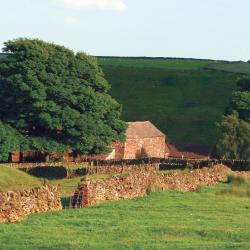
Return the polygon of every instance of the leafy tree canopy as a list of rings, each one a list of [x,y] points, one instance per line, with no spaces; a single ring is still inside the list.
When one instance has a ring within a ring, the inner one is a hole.
[[[250,159],[250,78],[243,78],[238,81],[237,86],[237,90],[233,92],[230,105],[227,111],[227,116],[224,116],[221,123],[218,126],[221,133],[221,136],[218,143],[217,148],[220,157],[234,159]]]
[[[224,116],[221,123],[219,124],[219,128],[221,132],[221,137],[217,146],[217,149],[219,154],[222,158],[233,159],[250,159],[250,124],[247,122],[238,118],[236,114],[231,114],[233,115]]]
[[[239,114],[239,118],[247,121],[250,122],[250,78],[243,78],[239,80],[237,84],[237,90],[233,92],[231,102],[229,109],[229,113],[233,112],[237,112]]]
[[[4,52],[11,54],[7,58],[0,61],[0,119],[5,130],[18,134],[21,139],[18,147],[40,150],[45,152],[62,151],[69,147],[74,148],[78,153],[85,154],[94,154],[106,151],[111,143],[116,140],[124,140],[124,133],[126,129],[126,123],[120,120],[121,111],[121,107],[108,93],[110,86],[105,79],[102,71],[94,58],[82,52],[76,53],[64,47],[39,40],[25,39],[17,39],[5,43]],[[6,147],[6,151],[13,151],[7,147]]]
[[[0,161],[8,161],[9,157],[9,153],[12,152],[16,151],[20,151],[20,145],[22,140],[23,140],[22,136],[16,132],[17,131],[10,126],[1,122],[0,123]]]

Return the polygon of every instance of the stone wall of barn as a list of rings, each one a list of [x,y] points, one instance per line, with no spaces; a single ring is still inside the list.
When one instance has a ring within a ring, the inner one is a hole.
[[[114,159],[121,160],[119,159],[124,159],[124,151],[125,147],[124,149],[125,143],[123,142],[116,142],[113,146],[113,147],[115,151],[115,155]]]
[[[165,142],[165,137],[163,136],[161,137],[144,138],[134,139],[127,139],[125,143],[124,155],[124,159],[129,159],[148,158],[146,157],[153,158],[164,158],[165,156],[165,147],[166,149]]]
[[[55,186],[43,186],[23,191],[16,191],[0,192],[0,222],[15,222],[20,221],[24,219],[29,215],[33,213],[38,213],[52,211],[58,211],[62,209],[61,200],[61,192],[59,188]]]

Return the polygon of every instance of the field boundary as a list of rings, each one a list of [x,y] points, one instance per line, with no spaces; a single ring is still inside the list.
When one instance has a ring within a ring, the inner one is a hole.
[[[50,167],[62,167],[66,169],[72,170],[83,169],[87,169],[87,171],[95,172],[94,170],[95,168],[97,173],[98,168],[105,167],[121,167],[130,166],[139,167],[143,165],[158,164],[163,167],[167,169],[180,169],[189,168],[194,169],[206,167],[211,167],[215,165],[222,164],[227,166],[235,171],[250,171],[250,160],[242,160],[220,159],[199,159],[177,158],[144,158],[146,159],[122,160],[95,160],[80,162],[55,162],[47,163],[49,162],[31,163],[18,163],[0,164],[6,166],[19,169],[28,170],[39,167],[41,168]]]

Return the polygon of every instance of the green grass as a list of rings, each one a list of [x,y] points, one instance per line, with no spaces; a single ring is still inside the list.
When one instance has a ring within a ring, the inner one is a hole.
[[[250,73],[250,63],[240,62],[233,62],[229,63],[217,63],[209,64],[207,67],[208,69],[212,69],[220,71],[233,72],[231,73],[245,74],[249,75]]]
[[[229,185],[225,186],[227,187],[223,189],[218,192],[218,194],[223,195],[227,195],[241,197],[246,197],[250,198],[250,181],[241,177],[233,175],[229,175],[228,178],[227,182]]]
[[[220,121],[222,115],[230,99],[231,93],[236,87],[237,74],[205,70],[172,70],[160,68],[127,67],[117,66],[102,66],[103,69],[109,82],[112,84],[111,95],[123,105],[123,117],[126,121],[149,120],[151,121],[164,132],[171,141],[181,143],[191,143],[208,145],[216,142],[218,136],[216,130],[216,122]]]
[[[98,63],[103,66],[119,66],[132,67],[153,68],[175,69],[180,70],[190,70],[199,69],[209,64],[214,63],[214,61],[210,60],[202,60],[182,59],[160,58],[130,58],[108,57],[110,58],[104,57],[99,57],[98,59]]]
[[[0,191],[6,191],[13,190],[11,191],[19,190],[28,189],[35,186],[40,186],[42,183],[42,181],[23,172],[19,170],[12,168],[4,166],[0,166]]]
[[[17,224],[0,224],[0,241],[1,249],[248,249],[250,245],[250,198],[217,195],[218,190],[224,189],[228,184],[221,184],[217,186],[202,189],[200,193],[163,192],[153,193],[150,196],[128,201],[110,202],[88,209],[65,210],[58,212],[37,215],[33,215],[27,220]]]

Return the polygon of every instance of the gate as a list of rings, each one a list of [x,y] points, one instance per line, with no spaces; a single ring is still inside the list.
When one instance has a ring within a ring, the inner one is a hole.
[[[65,203],[63,207],[66,208],[85,208],[88,204],[88,189],[86,184],[82,184],[78,186],[61,186],[61,188],[73,189],[75,191],[71,191],[69,194],[68,206],[66,206]]]

